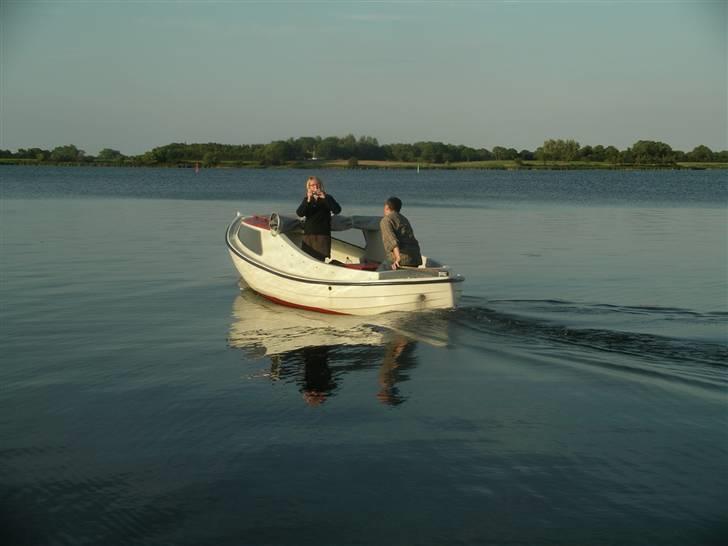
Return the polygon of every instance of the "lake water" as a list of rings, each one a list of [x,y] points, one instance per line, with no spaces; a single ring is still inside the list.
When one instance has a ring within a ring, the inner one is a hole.
[[[0,341],[0,542],[4,544],[425,545],[569,545],[722,544],[728,537],[728,256],[728,187],[725,171],[655,172],[323,171],[324,183],[349,214],[378,214],[387,195],[399,195],[425,253],[447,263],[466,277],[462,305],[454,311],[361,318],[317,315],[275,306],[240,288],[224,243],[224,230],[235,213],[293,212],[310,171],[272,170],[188,170],[1,167],[0,172]]]

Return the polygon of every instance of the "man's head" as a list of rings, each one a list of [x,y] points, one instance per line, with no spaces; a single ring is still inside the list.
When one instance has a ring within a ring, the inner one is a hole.
[[[401,200],[397,197],[392,196],[387,199],[384,204],[384,211],[385,215],[391,212],[398,212],[401,210],[402,204]]]

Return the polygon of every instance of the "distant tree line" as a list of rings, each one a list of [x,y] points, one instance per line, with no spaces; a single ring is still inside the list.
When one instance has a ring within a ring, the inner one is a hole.
[[[700,145],[687,152],[672,149],[667,143],[642,139],[623,151],[613,146],[591,145],[582,146],[574,140],[549,139],[534,151],[496,146],[492,150],[429,141],[380,145],[375,137],[366,136],[356,137],[350,134],[344,137],[305,137],[274,141],[267,144],[235,145],[212,143],[174,143],[158,147],[136,156],[126,156],[116,149],[104,148],[95,157],[72,145],[60,146],[50,150],[38,148],[20,149],[16,152],[0,149],[0,158],[30,160],[37,162],[94,164],[165,165],[198,162],[205,166],[214,166],[225,162],[254,163],[261,165],[276,165],[315,160],[347,160],[349,166],[358,165],[358,160],[380,160],[442,164],[479,161],[563,161],[606,162],[611,164],[666,165],[682,162],[728,162],[728,151],[713,151],[705,145]]]

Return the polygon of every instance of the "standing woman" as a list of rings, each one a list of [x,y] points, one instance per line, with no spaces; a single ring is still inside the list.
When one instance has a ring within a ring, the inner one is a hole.
[[[306,195],[296,211],[297,215],[305,218],[302,250],[321,261],[330,256],[331,244],[331,215],[341,213],[341,207],[332,196],[325,193],[321,179],[311,175],[306,182]]]

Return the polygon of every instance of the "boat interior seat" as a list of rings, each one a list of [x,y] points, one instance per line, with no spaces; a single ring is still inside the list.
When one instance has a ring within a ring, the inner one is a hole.
[[[365,251],[361,261],[366,262],[375,262],[380,263],[387,260],[387,254],[383,245],[381,233],[379,230],[363,230],[365,241]]]
[[[303,233],[293,232],[291,233],[286,233],[285,235],[290,239],[293,244],[299,248],[301,248],[302,247]]]
[[[327,261],[328,264],[355,270],[372,271],[376,271],[379,267],[381,263],[375,262],[351,263],[345,263],[335,259]]]

